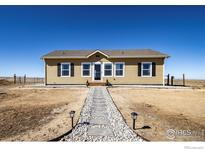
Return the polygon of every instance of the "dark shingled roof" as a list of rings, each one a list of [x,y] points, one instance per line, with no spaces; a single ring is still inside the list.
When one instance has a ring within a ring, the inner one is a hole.
[[[162,53],[158,51],[156,51],[149,49],[138,49],[134,50],[56,50],[47,54],[41,57],[44,59],[61,58],[88,58],[89,56],[90,55],[95,52],[100,52],[105,54],[109,58],[166,58],[170,57],[166,54]]]

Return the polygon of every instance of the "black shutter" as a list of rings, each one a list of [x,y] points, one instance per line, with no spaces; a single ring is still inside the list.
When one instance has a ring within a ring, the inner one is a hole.
[[[61,63],[58,63],[57,66],[57,76],[60,77],[61,75]]]
[[[141,76],[141,63],[138,63],[138,76]]]
[[[71,77],[74,77],[74,63],[71,63]]]
[[[156,76],[156,63],[154,62],[152,62],[152,76]]]

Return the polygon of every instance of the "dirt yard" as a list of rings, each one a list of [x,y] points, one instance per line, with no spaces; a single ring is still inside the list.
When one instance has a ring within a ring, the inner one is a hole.
[[[0,141],[46,141],[57,137],[67,132],[71,129],[71,121],[68,114],[70,110],[75,110],[76,112],[74,120],[75,124],[79,117],[80,111],[82,107],[87,94],[88,88],[75,88],[59,89],[55,88],[39,89],[12,88],[11,88],[6,87],[0,89]]]
[[[147,139],[153,141],[205,141],[205,89],[150,89],[128,88],[109,88],[109,91],[115,103],[125,119],[129,126],[132,127],[132,121],[130,113],[134,111],[139,114],[136,124],[136,132]],[[167,134],[169,129],[173,129],[175,131],[170,132],[174,134]]]

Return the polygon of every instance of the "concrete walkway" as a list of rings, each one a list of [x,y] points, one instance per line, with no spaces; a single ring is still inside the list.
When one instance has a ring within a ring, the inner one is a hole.
[[[91,87],[88,94],[85,104],[81,112],[81,115],[79,121],[77,125],[71,133],[63,138],[62,141],[143,141],[143,139],[142,139],[135,134],[127,125],[124,121],[121,115],[115,106],[106,88],[104,87]]]

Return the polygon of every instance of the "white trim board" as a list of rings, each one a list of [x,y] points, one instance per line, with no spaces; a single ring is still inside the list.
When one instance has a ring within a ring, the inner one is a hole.
[[[102,82],[103,80],[103,76],[102,72],[103,70],[103,66],[102,62],[92,62],[92,81],[98,81]],[[94,69],[95,65],[96,64],[97,64],[101,66],[101,80],[95,80],[95,75],[94,77],[95,73],[94,75],[95,67]]]

